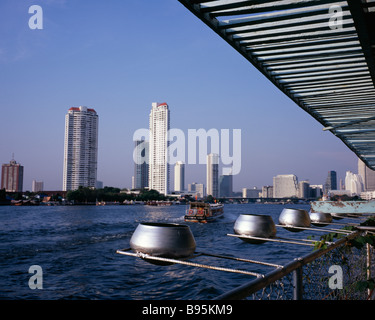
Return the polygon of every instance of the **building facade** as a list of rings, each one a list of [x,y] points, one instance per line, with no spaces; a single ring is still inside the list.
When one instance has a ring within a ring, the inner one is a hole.
[[[300,181],[298,185],[298,197],[302,199],[306,199],[310,198],[310,184],[308,180],[304,180],[306,181]]]
[[[289,174],[287,175],[277,175],[277,176],[273,178],[273,197],[276,198],[285,198],[298,197],[298,181],[297,177],[293,174]]]
[[[310,188],[310,198],[315,199],[321,198],[323,195],[323,185],[310,185],[309,190]]]
[[[1,177],[1,187],[0,189],[5,189],[7,193],[8,192],[22,192],[23,190],[23,181],[24,167],[18,163],[13,159],[12,159],[9,164],[3,164],[2,166]]]
[[[375,171],[370,169],[366,166],[364,162],[359,159],[358,160],[358,173],[362,178],[364,191],[375,191]]]
[[[336,171],[329,171],[327,177],[326,181],[324,185],[324,189],[323,191],[326,196],[330,190],[337,190],[337,175]]]
[[[273,198],[273,186],[264,186],[263,185],[261,194],[262,198]]]
[[[43,181],[39,181],[33,180],[32,183],[32,192],[39,192],[44,190],[44,185]]]
[[[364,191],[366,192],[362,192],[360,195],[361,199],[366,200],[371,200],[375,198],[375,191]]]
[[[90,108],[81,106],[77,108],[75,107],[69,109],[65,119],[65,133],[64,156],[63,187],[63,191],[74,190],[81,186],[96,188],[97,172],[98,142],[98,116],[95,110]]]
[[[260,198],[262,195],[263,194],[261,189],[258,189],[255,187],[251,189],[247,188],[243,188],[242,191],[242,197],[245,198]],[[269,198],[272,198],[272,194],[271,197]]]
[[[179,192],[181,192],[185,190],[185,166],[184,162],[180,161],[177,161],[174,168],[174,191]]]
[[[212,153],[208,155],[207,156],[207,162],[206,179],[207,191],[207,195],[210,195],[214,197],[218,197],[219,195],[219,155],[217,154]]]
[[[345,180],[345,184],[346,190],[350,192],[351,196],[360,195],[363,191],[363,183],[361,175],[352,173],[351,171],[347,171],[346,173]]]
[[[170,112],[167,103],[152,103],[152,107],[149,118],[149,185],[149,189],[157,190],[160,193],[165,195],[169,193],[170,174],[169,170],[168,159],[169,133],[170,125]]]
[[[223,175],[219,177],[219,196],[222,197],[232,197],[233,193],[233,175],[229,174],[227,175]]]
[[[188,192],[193,194],[194,195],[198,198],[200,199],[205,197],[206,195],[205,188],[204,184],[201,184],[193,182],[194,183],[188,184]]]
[[[148,187],[149,179],[149,163],[148,165],[149,157],[149,142],[144,140],[135,140],[134,161],[135,159],[134,168],[134,177],[133,175],[134,180],[132,184],[132,189],[143,189]]]

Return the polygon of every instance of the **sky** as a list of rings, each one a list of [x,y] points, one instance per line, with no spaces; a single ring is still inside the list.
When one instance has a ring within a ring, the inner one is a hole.
[[[70,107],[87,106],[95,109],[99,116],[98,179],[106,186],[129,188],[134,170],[133,156],[133,135],[136,130],[148,127],[152,102],[167,102],[170,108],[171,128],[181,129],[187,136],[188,129],[241,129],[241,172],[233,178],[234,190],[272,185],[273,177],[279,174],[295,174],[299,180],[309,180],[311,184],[324,184],[329,170],[336,171],[339,179],[344,179],[346,170],[357,173],[357,157],[337,138],[289,99],[247,61],[214,32],[176,0],[110,0],[106,1],[66,0],[0,0],[0,41],[0,163],[8,163],[13,158],[24,166],[24,191],[31,190],[32,180],[43,181],[45,190],[62,190],[65,115]],[[187,164],[186,169],[186,185],[193,182],[206,183],[206,166],[201,164]],[[29,20],[34,15],[28,11],[31,5],[39,5],[43,11],[43,29],[30,29]]]

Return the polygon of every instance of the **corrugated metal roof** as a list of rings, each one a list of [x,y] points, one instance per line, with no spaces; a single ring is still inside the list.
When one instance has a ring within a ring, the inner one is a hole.
[[[353,0],[343,1],[321,0],[178,0],[186,7],[210,27],[251,63],[300,107],[307,112],[323,125],[325,130],[329,130],[339,138],[360,158],[371,168],[375,170],[375,0]]]

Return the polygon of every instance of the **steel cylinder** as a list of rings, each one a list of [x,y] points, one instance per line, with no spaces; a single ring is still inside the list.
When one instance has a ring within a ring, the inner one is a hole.
[[[241,214],[236,220],[234,226],[234,232],[239,235],[243,235],[255,237],[266,238],[273,238],[276,234],[276,228],[271,216],[267,215],[245,214]],[[265,242],[265,241],[255,239],[241,238],[243,241],[257,244]]]
[[[279,217],[279,223],[286,226],[285,229],[286,229],[293,232],[299,232],[304,230],[302,229],[292,228],[288,228],[288,226],[295,227],[310,227],[311,221],[308,213],[306,210],[298,209],[284,208],[286,209],[283,209]]]
[[[196,244],[194,237],[189,226],[180,224],[160,223],[143,222],[138,225],[130,240],[130,246],[133,251],[153,256],[176,259],[189,257],[195,252]],[[152,259],[147,261],[152,262]]]
[[[332,222],[332,216],[330,213],[316,212],[311,212],[310,210],[309,215],[310,219],[312,224],[316,226],[320,226],[322,227],[327,225]]]

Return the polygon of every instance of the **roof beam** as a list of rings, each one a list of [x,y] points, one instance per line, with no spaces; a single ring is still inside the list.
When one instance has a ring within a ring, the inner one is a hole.
[[[256,25],[260,23],[267,23],[284,21],[288,21],[292,19],[307,18],[316,16],[320,14],[327,13],[328,11],[327,5],[312,7],[309,12],[304,8],[295,9],[288,12],[274,13],[248,17],[244,18],[233,19],[225,21],[220,21],[218,28],[221,29],[232,29]],[[342,5],[343,10],[347,10],[347,5]],[[236,30],[227,30],[230,32],[234,32]]]
[[[323,130],[324,131],[329,130],[333,130],[338,128],[350,126],[352,125],[361,123],[366,122],[373,120],[375,120],[375,116],[371,116],[373,117],[362,118],[364,119],[350,121],[339,125],[333,126],[324,127]]]
[[[375,26],[374,15],[372,15],[372,19],[368,19],[368,15],[364,15],[363,1],[357,0],[348,0],[349,9],[351,12],[353,19],[358,35],[359,40],[363,49],[364,56],[365,56],[372,79],[375,85],[375,60],[373,51],[372,46],[375,45],[375,38],[374,34]],[[372,36],[370,36],[370,29],[372,32]]]
[[[278,2],[280,3],[283,1],[261,1],[267,5],[261,5],[246,6],[246,2],[250,3],[254,1],[239,2],[237,7],[233,8],[233,10],[228,6],[227,11],[224,6],[220,6],[202,7],[201,9],[202,13],[209,13],[211,18],[215,18],[221,16],[228,16],[250,14],[261,13],[294,9],[301,8],[301,6],[305,8],[317,6],[316,0],[310,0],[312,1],[304,0],[296,0],[292,2],[287,4],[277,4]],[[323,4],[332,3],[332,0],[320,0],[318,4]]]
[[[375,148],[371,148],[364,154],[362,145],[371,140],[375,140],[375,62],[375,12],[371,12],[374,1],[369,5],[363,0],[334,1],[330,0],[179,0],[183,5],[207,25],[254,66],[278,88],[301,108],[334,134],[351,150],[369,166],[375,169]],[[342,28],[330,28],[328,22],[331,16],[330,7],[338,4],[342,10]],[[359,148],[355,141],[364,141]]]

